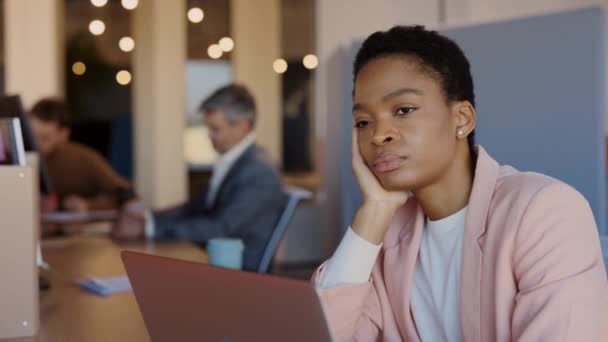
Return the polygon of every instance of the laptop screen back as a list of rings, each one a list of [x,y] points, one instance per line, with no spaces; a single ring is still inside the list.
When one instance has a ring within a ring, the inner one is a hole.
[[[309,283],[247,272],[227,270],[206,265],[131,252],[123,252],[122,257],[139,306],[152,341],[222,341],[226,342],[253,341],[306,341],[327,342],[331,341],[330,335],[318,297]]]

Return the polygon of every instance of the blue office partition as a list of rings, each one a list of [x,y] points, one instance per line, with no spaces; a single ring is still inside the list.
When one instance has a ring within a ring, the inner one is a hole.
[[[463,49],[471,62],[476,90],[478,119],[477,140],[502,164],[509,164],[521,170],[542,172],[570,184],[584,195],[591,205],[600,231],[605,232],[606,198],[604,125],[605,109],[605,44],[602,9],[598,8],[585,9],[523,19],[448,30],[442,32],[455,40]]]

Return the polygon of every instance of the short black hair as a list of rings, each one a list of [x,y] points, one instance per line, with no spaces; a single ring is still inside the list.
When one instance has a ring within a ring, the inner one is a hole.
[[[395,26],[387,31],[378,31],[369,36],[363,43],[356,56],[354,64],[353,81],[355,81],[359,72],[366,64],[375,59],[388,56],[399,56],[412,57],[433,76],[437,78],[448,101],[468,101],[475,107],[474,85],[469,62],[461,48],[452,40],[432,30],[426,30],[424,26]],[[474,129],[468,136],[468,145],[474,157],[475,133]]]
[[[69,128],[71,124],[71,117],[68,109],[66,104],[62,101],[58,99],[52,98],[44,98],[35,103],[30,111],[30,115],[37,118],[42,121],[47,122],[53,122],[57,123],[60,127],[65,128]]]

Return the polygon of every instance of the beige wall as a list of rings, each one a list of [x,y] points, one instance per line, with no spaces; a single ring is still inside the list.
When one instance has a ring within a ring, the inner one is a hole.
[[[64,96],[64,33],[63,29],[64,13],[64,5],[63,0],[4,0],[5,87],[7,93],[21,95],[26,109],[42,97],[53,96]]]
[[[281,160],[282,146],[282,126],[281,89],[280,76],[273,71],[272,66],[275,59],[281,57],[280,34],[280,0],[231,0],[231,34],[235,42],[235,47],[232,53],[232,61],[234,80],[247,86],[253,93],[256,100],[258,117],[256,127],[257,139],[260,144],[268,150],[272,159],[277,162]]]
[[[186,200],[187,183],[183,149],[183,140],[185,120],[185,57],[186,48],[185,41],[186,20],[185,1],[146,0],[140,2],[133,15],[133,31],[136,47],[133,53],[133,93],[135,133],[135,175],[136,189],[148,205],[157,208],[171,206]]]

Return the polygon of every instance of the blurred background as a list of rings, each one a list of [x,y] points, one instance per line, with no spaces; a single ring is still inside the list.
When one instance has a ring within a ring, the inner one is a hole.
[[[172,0],[0,0],[0,90],[7,94],[21,94],[26,109],[42,97],[57,96],[65,99],[73,116],[72,138],[99,151],[123,177],[131,180],[148,206],[161,209],[184,201],[197,192],[208,179],[216,155],[205,135],[206,129],[197,110],[200,102],[216,88],[236,80],[251,88],[258,105],[259,119],[256,130],[259,144],[268,149],[285,182],[313,191],[314,199],[301,204],[274,261],[280,264],[313,267],[332,253],[352,215],[358,196],[350,171],[348,157],[350,126],[350,65],[358,43],[375,30],[385,30],[396,24],[420,24],[443,31],[461,44],[472,62],[480,104],[480,142],[492,146],[498,161],[550,174],[572,183],[589,198],[602,232],[606,210],[605,171],[606,91],[605,0]],[[513,123],[491,119],[489,112],[503,118],[515,110],[532,123],[525,129],[516,128],[520,143],[512,145],[513,134],[499,140],[500,132],[511,131]],[[544,85],[566,84],[573,94],[566,98],[560,89],[543,89]],[[574,116],[564,102],[591,106]],[[568,151],[556,149],[555,143],[567,140]],[[543,154],[543,148],[560,152],[562,157]],[[504,89],[520,88],[520,92],[508,93]],[[554,138],[542,137],[547,132],[555,133]],[[520,160],[524,150],[532,152]],[[575,41],[582,45],[568,49]],[[512,56],[504,51],[519,51]],[[533,107],[540,102],[549,106]]]

